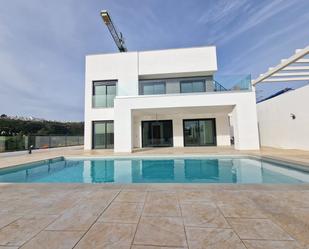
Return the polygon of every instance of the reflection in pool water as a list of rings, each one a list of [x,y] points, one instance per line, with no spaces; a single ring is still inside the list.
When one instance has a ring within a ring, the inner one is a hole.
[[[309,182],[309,174],[287,168],[281,167],[276,163],[272,163],[257,159],[243,158],[231,158],[224,157],[220,158],[179,158],[157,159],[108,159],[104,160],[100,159],[92,160],[87,159],[81,160],[65,160],[61,158],[48,160],[24,166],[4,170],[0,170],[0,182],[30,182],[87,183],[294,183]]]

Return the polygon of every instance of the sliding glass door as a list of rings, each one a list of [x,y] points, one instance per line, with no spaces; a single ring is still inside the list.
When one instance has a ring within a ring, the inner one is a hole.
[[[114,126],[113,121],[94,121],[93,124],[93,139],[92,137],[93,145],[93,149],[112,149],[114,146]]]
[[[159,121],[142,121],[142,146],[145,147],[164,147],[173,146],[173,133],[172,120],[163,120]]]
[[[216,145],[216,136],[215,119],[198,119],[196,120],[184,120],[183,123],[184,142],[184,146],[212,146]]]
[[[93,107],[96,108],[112,108],[114,105],[114,99],[116,95],[116,81],[95,81],[97,82],[93,82]]]

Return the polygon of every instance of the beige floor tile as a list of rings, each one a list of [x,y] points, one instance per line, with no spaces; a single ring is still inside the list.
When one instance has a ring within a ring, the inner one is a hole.
[[[267,218],[267,215],[261,211],[255,206],[251,204],[242,204],[232,203],[230,204],[218,204],[218,206],[225,217],[244,218]]]
[[[179,201],[180,203],[189,202],[213,202],[213,195],[211,191],[193,191],[187,190],[189,191],[179,191],[178,194]]]
[[[224,228],[228,228],[230,227],[218,208],[213,204],[209,203],[193,202],[191,203],[181,204],[181,208],[182,214],[184,220],[185,226],[210,227]]]
[[[78,241],[82,236],[85,232],[71,231],[42,231],[32,239],[20,248],[21,249],[71,249]]]
[[[100,215],[99,211],[95,208],[95,210],[91,210],[91,206],[86,206],[80,205],[66,211],[57,219],[51,224],[48,226],[46,230],[79,230],[83,231],[88,230],[90,226],[94,223],[99,216]],[[104,210],[102,207],[102,211]]]
[[[104,212],[102,216],[99,218],[98,222],[107,222],[126,223],[138,223],[140,216],[141,216],[143,204],[142,203],[126,202],[113,202]]]
[[[176,192],[156,191],[152,191],[154,192],[148,192],[146,199],[146,200],[143,213],[144,216],[167,216],[165,217],[174,216],[181,216],[181,213],[180,208],[176,194]]]
[[[19,219],[5,227],[0,230],[0,245],[9,245],[7,246],[16,245],[21,245],[23,244],[37,234],[49,224],[57,218],[58,217],[53,215],[45,216],[40,216],[36,215],[38,216],[24,217]]]
[[[302,249],[299,244],[295,241],[272,241],[254,240],[243,240],[244,244],[246,245],[247,249]]]
[[[163,246],[186,247],[186,240],[184,231],[183,222],[181,218],[171,217],[142,217],[138,226],[134,242],[135,245],[142,245]]]
[[[147,192],[143,191],[123,191],[119,193],[119,194],[115,200],[115,201],[130,202],[141,202],[143,203],[145,201],[146,195]]]
[[[1,213],[0,216],[0,229],[4,227],[18,219],[21,218],[21,215],[16,215],[8,213]]]
[[[136,228],[136,224],[128,224],[106,223],[96,223],[87,233],[76,246],[74,249],[130,249]]]
[[[197,228],[189,227],[191,228],[186,228],[187,238],[190,249],[246,249],[242,242],[238,237],[233,231],[232,229],[205,228]]]
[[[281,201],[275,201],[280,197],[281,193],[279,191],[273,192],[272,190],[271,194],[276,198],[272,198],[271,201],[267,198],[265,198],[266,193],[259,193],[259,198],[255,201],[257,201],[258,205],[267,211],[269,216],[283,229],[288,233],[301,244],[309,246],[309,208],[300,208],[294,207],[294,202],[287,202],[283,205]],[[295,195],[299,191],[295,191]]]
[[[107,203],[111,202],[120,191],[119,190],[109,189],[88,189],[90,190],[86,191],[85,201],[98,201]]]
[[[184,247],[179,248],[181,247],[166,247],[150,246],[134,246],[130,249],[188,249]],[[1,249],[1,246],[0,248]]]
[[[255,219],[233,218],[227,218],[227,219],[229,223],[237,234],[238,234],[241,239],[254,239],[277,240],[292,240],[292,238],[284,231],[277,225],[270,220],[268,219]]]
[[[18,247],[12,246],[0,246],[0,249],[18,249]]]

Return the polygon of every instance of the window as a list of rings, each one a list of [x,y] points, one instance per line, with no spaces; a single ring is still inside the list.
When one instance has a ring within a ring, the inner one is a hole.
[[[158,120],[154,121],[142,121],[142,146],[145,147],[164,147],[173,146],[173,129],[172,120],[163,120],[159,121]]]
[[[159,82],[141,82],[140,85],[140,94],[143,95],[148,95],[165,94],[166,92],[166,87],[165,82],[161,82],[163,81]]]
[[[205,92],[206,90],[205,85],[205,81],[203,80],[197,80],[193,81],[181,81],[180,84],[180,89],[181,93],[185,93],[200,92]]]
[[[114,99],[116,95],[116,81],[95,81],[97,82],[93,82],[93,107],[98,108],[110,108],[114,106]]]
[[[215,119],[200,119],[196,120],[183,120],[184,145],[185,146],[207,146],[212,145],[212,146],[216,145],[216,132]]]
[[[93,143],[93,149],[109,149],[113,148],[114,144],[114,126],[113,121],[94,121],[93,124],[93,135],[92,139]]]

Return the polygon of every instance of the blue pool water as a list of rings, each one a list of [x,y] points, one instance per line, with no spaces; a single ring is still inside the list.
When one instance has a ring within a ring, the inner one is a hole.
[[[155,158],[111,159],[71,159],[57,158],[26,165],[0,170],[0,182],[8,182],[31,183],[35,182],[48,183],[300,183],[309,182],[309,174],[302,171],[298,171],[276,162],[270,162],[258,158],[238,157],[219,157],[217,158],[163,158],[159,159]]]

